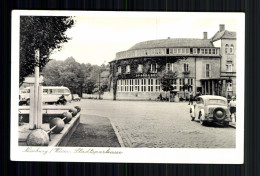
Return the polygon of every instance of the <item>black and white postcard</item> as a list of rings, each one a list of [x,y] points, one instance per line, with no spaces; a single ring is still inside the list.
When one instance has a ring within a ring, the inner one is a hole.
[[[12,15],[12,26],[11,125],[11,160],[20,161],[122,162],[127,163],[169,163],[242,164],[244,160],[244,86],[245,40],[245,13],[159,12],[49,11],[13,10]]]

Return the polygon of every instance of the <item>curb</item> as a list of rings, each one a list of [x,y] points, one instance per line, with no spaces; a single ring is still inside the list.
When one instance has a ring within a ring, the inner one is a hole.
[[[125,146],[121,137],[116,127],[113,122],[112,122],[110,118],[107,119],[109,119],[115,133],[117,137],[119,143],[122,148],[125,148]]]

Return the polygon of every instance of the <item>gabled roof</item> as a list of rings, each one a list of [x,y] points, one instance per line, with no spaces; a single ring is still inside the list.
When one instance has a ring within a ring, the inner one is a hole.
[[[212,42],[216,41],[220,39],[236,39],[236,32],[234,32],[225,30],[223,31],[219,31],[211,38]]]
[[[210,39],[201,39],[183,38],[175,38],[173,39],[169,38],[167,39],[163,39],[146,41],[135,44],[134,46],[129,49],[130,50],[144,49],[159,48],[178,47],[214,47]]]

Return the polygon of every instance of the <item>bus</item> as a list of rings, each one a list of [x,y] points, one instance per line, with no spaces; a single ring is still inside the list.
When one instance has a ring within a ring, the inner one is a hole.
[[[71,102],[72,98],[71,92],[70,91],[67,87],[59,86],[43,86],[43,103],[47,104],[51,104],[56,103],[61,96],[64,95],[64,96],[67,101],[67,102]],[[30,103],[30,87],[28,87],[21,90],[20,89],[19,98],[19,105],[23,105],[24,104],[29,105]]]

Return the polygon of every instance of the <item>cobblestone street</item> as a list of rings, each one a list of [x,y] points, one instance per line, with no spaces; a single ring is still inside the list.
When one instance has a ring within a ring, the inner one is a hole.
[[[236,129],[233,127],[224,127],[216,125],[206,126],[201,126],[198,121],[191,121],[188,103],[151,102],[147,101],[120,101],[98,100],[83,99],[78,103],[82,109],[81,114],[88,115],[96,115],[106,117],[108,117],[117,129],[121,137],[125,147],[140,147],[173,148],[234,148],[236,141],[235,137],[236,133]]]

